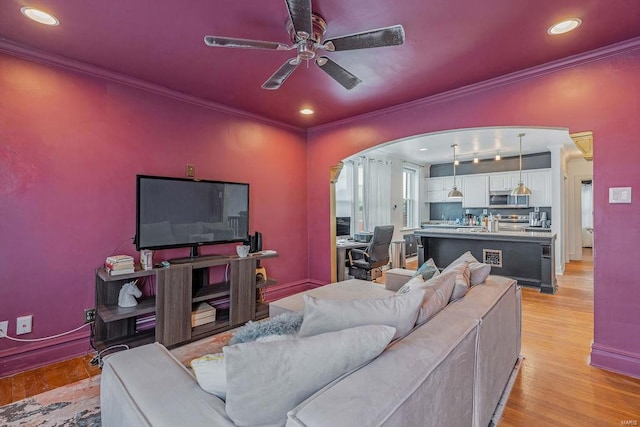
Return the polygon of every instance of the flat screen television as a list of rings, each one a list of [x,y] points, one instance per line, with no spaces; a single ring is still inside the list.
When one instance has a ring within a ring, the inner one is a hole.
[[[161,249],[185,247],[191,247],[191,257],[198,257],[198,248],[203,245],[211,245],[234,242],[243,242],[248,240],[249,221],[249,184],[240,183],[140,175],[136,176],[136,249]]]
[[[349,217],[336,217],[336,237],[349,236],[351,235],[351,228],[350,224],[351,218]]]

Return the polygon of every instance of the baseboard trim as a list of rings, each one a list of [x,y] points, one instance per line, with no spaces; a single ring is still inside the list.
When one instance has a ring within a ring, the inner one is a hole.
[[[23,371],[37,368],[79,356],[88,353],[91,349],[89,338],[89,333],[85,330],[77,333],[68,335],[50,340],[24,344],[0,352],[0,378],[10,376]]]
[[[622,351],[603,345],[592,342],[590,360],[590,365],[596,367],[624,375],[640,379],[640,355]]]
[[[312,279],[303,279],[303,280],[280,285],[271,286],[265,289],[265,299],[269,302],[273,301],[298,293],[325,285],[328,283]]]

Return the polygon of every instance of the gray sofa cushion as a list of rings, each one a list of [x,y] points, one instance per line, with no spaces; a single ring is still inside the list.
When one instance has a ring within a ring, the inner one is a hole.
[[[105,358],[101,379],[100,394],[102,427],[140,426],[169,427],[192,425],[233,426],[233,422],[226,415],[224,402],[215,396],[202,390],[191,373],[162,345],[155,343],[116,353]]]
[[[409,335],[391,345],[384,353],[367,365],[346,377],[330,384],[290,412],[287,427],[314,426],[348,427],[359,426],[433,427],[452,426],[471,426],[473,411],[474,358],[478,320],[448,314],[446,308],[428,322],[417,328]]]
[[[394,327],[396,331],[394,338],[402,337],[409,332],[415,324],[424,295],[424,291],[415,291],[410,293],[394,295],[380,299],[360,299],[348,301],[328,300],[318,299],[308,295],[303,295],[305,303],[304,317],[299,334],[302,337],[364,325],[386,325]]]
[[[287,411],[292,409],[325,385],[376,357],[384,350],[395,332],[394,328],[382,325],[369,325],[303,338],[272,342],[254,342],[235,345],[224,348],[228,387],[226,405],[227,414],[238,426],[266,426],[285,425]]]

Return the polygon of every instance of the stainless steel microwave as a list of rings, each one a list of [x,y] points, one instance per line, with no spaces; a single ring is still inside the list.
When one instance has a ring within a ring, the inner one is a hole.
[[[510,191],[490,191],[489,196],[489,203],[490,207],[495,208],[529,208],[529,195],[512,196]]]

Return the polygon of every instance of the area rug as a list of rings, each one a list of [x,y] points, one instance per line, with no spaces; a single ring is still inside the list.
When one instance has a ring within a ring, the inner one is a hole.
[[[77,426],[100,426],[100,375],[61,387],[0,407],[0,425],[9,427],[18,426],[58,427]],[[223,346],[227,344],[233,333],[229,331],[173,349],[171,353],[187,367],[191,360],[204,354],[220,352]]]

